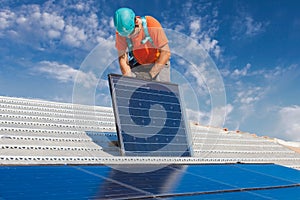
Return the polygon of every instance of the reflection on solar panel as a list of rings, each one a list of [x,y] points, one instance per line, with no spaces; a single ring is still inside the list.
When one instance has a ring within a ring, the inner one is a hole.
[[[187,136],[187,130],[184,117],[182,110],[178,85],[166,83],[142,80],[133,78],[109,74],[109,80],[117,128],[118,137],[123,155],[162,156],[190,156],[190,153]]]
[[[171,165],[157,170],[144,173],[128,173],[105,166],[22,166],[0,167],[0,199],[140,199],[144,198],[149,199],[165,199],[169,198],[176,199],[263,199],[299,199],[300,195],[300,171],[272,164],[230,164],[226,165]],[[148,167],[139,165],[123,165],[124,168],[134,168],[137,172]]]

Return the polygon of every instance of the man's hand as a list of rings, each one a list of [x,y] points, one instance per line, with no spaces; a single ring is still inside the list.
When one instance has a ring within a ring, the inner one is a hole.
[[[131,76],[131,69],[128,63],[128,57],[126,51],[118,51],[119,58],[119,62],[121,71],[124,76]]]
[[[158,59],[156,61],[154,65],[150,71],[149,74],[150,72],[151,77],[156,77],[165,66],[168,62],[170,59],[171,54],[170,51],[168,44],[165,45],[159,49],[160,53],[160,55]]]
[[[153,79],[150,73],[148,72],[135,72],[136,76],[136,78],[147,80],[152,80]]]

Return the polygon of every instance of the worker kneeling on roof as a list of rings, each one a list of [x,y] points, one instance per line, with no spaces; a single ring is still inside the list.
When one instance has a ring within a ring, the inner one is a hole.
[[[170,82],[170,51],[167,38],[161,24],[154,18],[150,16],[140,17],[135,15],[135,13],[130,8],[120,8],[115,12],[114,19],[114,23],[116,30],[116,47],[118,52],[120,68],[124,76],[129,76],[149,80],[153,80],[166,82]]]

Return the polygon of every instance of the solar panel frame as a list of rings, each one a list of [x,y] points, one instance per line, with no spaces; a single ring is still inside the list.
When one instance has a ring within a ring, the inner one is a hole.
[[[108,78],[115,120],[121,155],[134,156],[192,156],[189,134],[189,127],[185,120],[185,115],[181,101],[180,94],[180,90],[178,84],[146,80],[123,76],[115,74],[109,74]],[[156,123],[164,123],[163,126],[152,125]],[[164,110],[166,116],[160,117]],[[130,134],[125,133],[130,129]],[[152,145],[145,145],[146,142]],[[156,106],[153,110],[151,106]],[[156,144],[154,139],[158,141]],[[144,148],[144,151],[139,150]],[[154,131],[156,134],[152,135]],[[154,151],[159,149],[161,151]]]

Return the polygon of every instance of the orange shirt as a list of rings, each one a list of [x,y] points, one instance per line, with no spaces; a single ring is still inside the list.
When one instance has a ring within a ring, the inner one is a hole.
[[[145,18],[146,18],[148,29],[149,34],[152,39],[155,46],[154,48],[150,41],[148,41],[144,44],[140,43],[145,37],[144,31],[143,27],[142,27],[140,32],[136,35],[131,38],[133,46],[133,52],[134,56],[139,63],[142,64],[147,64],[154,63],[158,57],[159,56],[158,51],[157,49],[163,46],[168,43],[168,40],[160,23],[154,18],[150,16],[146,16]],[[116,34],[116,48],[120,51],[126,51],[127,47],[127,45],[126,38],[121,36],[117,33]]]

